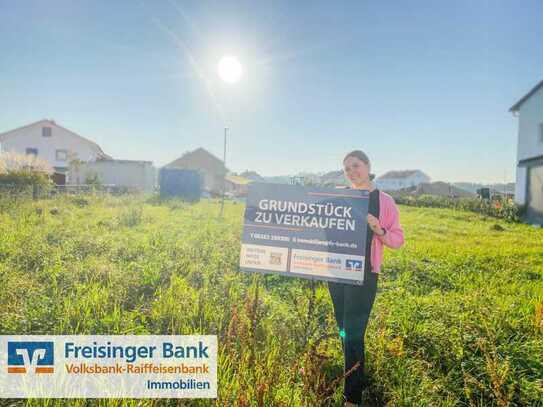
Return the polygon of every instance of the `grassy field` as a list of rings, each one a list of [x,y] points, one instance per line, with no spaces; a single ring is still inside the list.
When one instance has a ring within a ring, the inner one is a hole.
[[[191,206],[180,201],[160,202],[155,198],[86,196],[0,204],[0,334],[217,334],[219,342],[219,396],[217,400],[132,400],[10,401],[15,405],[78,405],[297,406],[340,405],[342,356],[326,285],[298,279],[246,274],[238,271],[243,205],[227,203],[224,220],[217,219],[218,203],[206,201]],[[378,294],[367,333],[367,366],[371,390],[364,393],[367,406],[474,406],[543,405],[543,230],[453,210],[400,207],[407,244],[399,251],[387,250]]]

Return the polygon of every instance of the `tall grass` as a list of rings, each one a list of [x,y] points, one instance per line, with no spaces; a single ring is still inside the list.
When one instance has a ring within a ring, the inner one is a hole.
[[[219,343],[218,380],[218,400],[11,400],[12,405],[101,405],[136,406],[175,405],[200,406],[296,406],[341,405],[342,354],[326,284],[282,277],[246,274],[238,271],[243,205],[226,204],[224,219],[218,219],[219,204],[207,200],[195,205],[129,196],[66,197],[39,201],[21,200],[14,205],[0,205],[0,334],[217,334]],[[417,406],[541,405],[543,398],[543,231],[458,210],[400,207],[407,243],[401,251],[388,251],[366,337],[369,388],[363,393],[366,405]]]

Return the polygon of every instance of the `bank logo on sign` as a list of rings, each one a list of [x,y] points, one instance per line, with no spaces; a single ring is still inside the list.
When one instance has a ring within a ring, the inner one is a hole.
[[[362,262],[359,260],[347,259],[346,262],[346,271],[354,271],[361,272],[362,270]]]
[[[54,373],[54,344],[50,341],[30,342],[28,341],[22,342],[8,341],[8,373]]]

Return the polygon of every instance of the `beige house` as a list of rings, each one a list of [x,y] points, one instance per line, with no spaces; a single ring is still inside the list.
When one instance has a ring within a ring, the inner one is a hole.
[[[165,168],[171,168],[190,169],[199,171],[201,174],[204,182],[203,189],[213,194],[220,194],[223,188],[224,178],[228,171],[223,162],[203,148],[199,148],[195,150],[184,154],[179,158],[166,165]]]
[[[230,194],[234,197],[246,197],[248,192],[248,186],[252,181],[241,176],[235,175],[227,175],[225,178],[225,182],[226,184],[225,189],[226,193]]]

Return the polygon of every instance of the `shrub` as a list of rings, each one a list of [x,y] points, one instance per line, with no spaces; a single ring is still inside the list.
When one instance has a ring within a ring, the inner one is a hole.
[[[29,155],[27,156],[15,153],[9,152],[0,154],[0,188],[4,196],[8,198],[23,195],[31,195],[35,197],[44,193],[48,193],[52,186],[52,182],[48,176],[54,171],[51,166],[45,161],[34,156]]]
[[[28,172],[45,173],[43,174],[51,175],[54,171],[51,165],[46,161],[33,155],[25,155],[12,152],[7,152],[0,154],[0,175],[12,173]]]
[[[445,196],[431,195],[420,195],[420,196],[400,194],[395,194],[394,198],[397,203],[407,205],[419,207],[449,208],[454,209],[470,211],[485,215],[503,219],[510,222],[520,222],[522,215],[522,208],[511,199],[497,198],[492,200],[475,198],[457,198]]]
[[[118,221],[120,225],[128,227],[133,227],[139,225],[142,221],[142,207],[132,207],[122,210],[118,217]]]
[[[85,179],[85,184],[97,187],[99,187],[101,186],[101,182],[97,174],[95,173],[91,173],[93,174],[88,174]]]
[[[39,172],[24,170],[20,170],[18,171],[11,171],[4,174],[0,174],[0,183],[1,185],[17,187],[17,186],[21,186],[21,187],[34,185],[43,186],[47,186],[51,184],[51,181],[47,175],[43,173]]]

